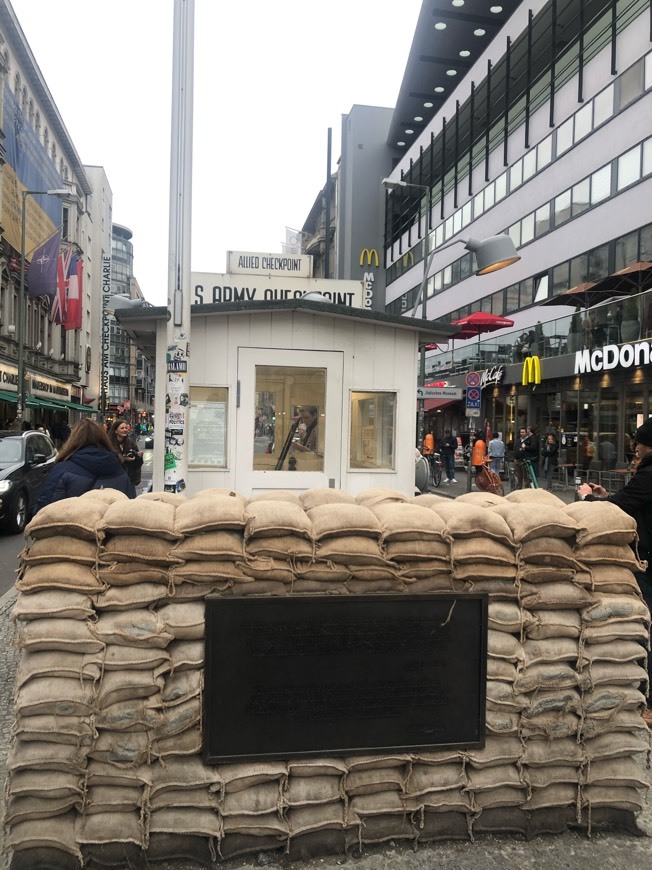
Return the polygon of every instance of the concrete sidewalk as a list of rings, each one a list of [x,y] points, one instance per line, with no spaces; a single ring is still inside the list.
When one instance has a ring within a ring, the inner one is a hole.
[[[428,489],[430,493],[453,499],[468,492],[468,474],[462,469],[456,469],[456,483],[449,484],[445,482],[445,476],[442,476],[442,480],[439,487],[434,487],[431,483]],[[568,504],[573,503],[575,499],[575,488],[571,485],[566,486],[555,484],[552,491],[554,495],[558,497]],[[510,485],[509,480],[502,480],[505,495],[509,494],[510,490]],[[471,492],[479,492],[478,488],[472,482]]]

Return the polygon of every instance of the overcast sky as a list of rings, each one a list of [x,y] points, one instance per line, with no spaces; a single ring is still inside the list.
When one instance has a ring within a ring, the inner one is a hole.
[[[195,55],[192,270],[222,273],[227,250],[280,252],[286,226],[300,228],[326,178],[327,130],[333,128],[333,169],[339,156],[341,116],[355,104],[395,106],[422,0],[195,0]],[[155,304],[166,304],[167,279],[173,0],[10,0],[83,164],[104,166],[113,194],[113,220],[133,230],[134,273],[146,298]]]

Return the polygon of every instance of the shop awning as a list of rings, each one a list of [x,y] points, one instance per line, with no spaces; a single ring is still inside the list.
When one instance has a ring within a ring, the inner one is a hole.
[[[0,390],[0,401],[4,401],[16,404],[17,402],[17,394],[15,393]]]
[[[460,399],[426,399],[424,402],[424,411],[440,410],[446,407],[461,401]]]
[[[95,409],[91,406],[83,404],[77,403],[71,401],[64,403],[67,407],[73,410],[77,410],[83,413],[95,413]]]
[[[33,408],[41,408],[51,410],[62,410],[62,406],[36,397],[29,397],[26,401],[26,406]]]

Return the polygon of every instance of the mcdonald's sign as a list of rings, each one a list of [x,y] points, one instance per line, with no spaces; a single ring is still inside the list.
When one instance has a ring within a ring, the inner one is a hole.
[[[375,265],[375,267],[379,267],[379,258],[377,250],[375,248],[373,249],[363,248],[360,255],[359,262],[359,266],[364,266],[366,261],[366,265],[370,267],[370,266]]]
[[[531,383],[536,385],[541,383],[541,364],[540,359],[537,355],[524,358],[522,369],[522,377],[521,381],[523,386],[526,386]]]
[[[403,267],[407,268],[409,266],[414,266],[414,255],[412,251],[408,251],[407,253],[403,255],[402,262]]]

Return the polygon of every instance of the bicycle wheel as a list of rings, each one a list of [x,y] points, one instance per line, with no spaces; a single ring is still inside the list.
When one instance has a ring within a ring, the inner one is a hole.
[[[442,469],[440,464],[435,462],[432,467],[432,474],[433,484],[435,487],[439,487],[441,483],[442,477]]]

